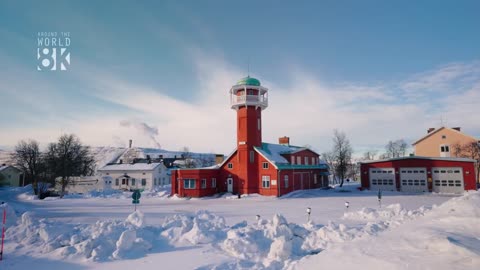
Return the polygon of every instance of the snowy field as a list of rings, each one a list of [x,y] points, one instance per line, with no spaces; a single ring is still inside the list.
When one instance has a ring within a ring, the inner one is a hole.
[[[0,200],[7,202],[7,225],[4,260],[0,262],[0,269],[215,269],[454,269],[480,269],[480,192],[469,192],[462,196],[435,194],[407,194],[396,192],[384,192],[381,209],[378,204],[376,192],[359,191],[354,183],[342,189],[298,191],[280,198],[251,195],[239,199],[235,196],[195,199],[168,198],[168,189],[142,193],[141,203],[134,213],[130,193],[116,192],[69,195],[62,199],[34,200],[29,188],[0,189]],[[312,208],[311,221],[307,222],[306,207]],[[347,200],[350,206],[348,210],[344,207]]]

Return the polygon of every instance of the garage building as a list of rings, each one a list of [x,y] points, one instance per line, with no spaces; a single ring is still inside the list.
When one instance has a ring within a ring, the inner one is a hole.
[[[413,192],[422,192],[461,193],[466,190],[477,190],[476,183],[475,160],[464,158],[440,158],[414,156],[410,157],[393,158],[384,160],[366,161],[360,163],[362,188],[373,190]]]

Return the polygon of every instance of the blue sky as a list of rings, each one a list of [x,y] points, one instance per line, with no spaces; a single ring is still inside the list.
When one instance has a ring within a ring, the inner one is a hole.
[[[270,107],[264,111],[264,140],[274,142],[280,136],[290,136],[293,144],[311,146],[320,153],[330,148],[333,129],[337,128],[346,132],[357,152],[372,148],[380,148],[389,140],[404,138],[410,142],[424,135],[427,128],[441,126],[441,117],[448,126],[459,126],[470,135],[479,136],[480,64],[479,1],[288,1],[0,1],[0,98],[5,117],[1,117],[0,146],[13,146],[19,139],[33,138],[45,143],[55,140],[63,132],[77,133],[85,143],[93,145],[123,145],[132,137],[137,146],[155,146],[152,137],[166,149],[176,150],[185,145],[196,151],[229,153],[235,146],[235,112],[228,107],[228,89],[238,79],[246,75],[249,64],[251,75],[259,78],[270,91]],[[71,36],[71,67],[66,71],[36,71],[37,32],[68,31]]]

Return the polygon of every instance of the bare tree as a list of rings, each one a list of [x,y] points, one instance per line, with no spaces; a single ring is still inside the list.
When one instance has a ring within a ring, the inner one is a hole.
[[[41,153],[39,149],[39,143],[34,140],[20,140],[15,147],[14,153],[12,154],[12,158],[16,166],[22,170],[25,175],[27,182],[32,183],[34,191],[38,196],[38,178],[42,170],[42,158]]]
[[[335,170],[336,174],[340,177],[340,187],[343,187],[344,180],[351,163],[353,150],[348,139],[345,134],[345,133],[334,129],[334,133],[333,142],[334,142],[333,153],[335,165]]]
[[[453,154],[458,157],[468,158],[476,160],[476,172],[477,174],[476,179],[479,179],[480,175],[480,140],[479,142],[475,141],[471,141],[471,142],[460,145],[459,143],[455,144],[452,146]]]
[[[326,162],[329,168],[329,171],[332,176],[333,180],[333,183],[336,183],[336,176],[335,165],[334,156],[333,152],[325,152],[321,154],[321,158]]]
[[[389,141],[385,147],[386,152],[385,155],[388,158],[404,157],[406,155],[407,143],[402,139],[398,139],[400,140],[393,141]]]
[[[377,150],[369,150],[365,152],[364,152],[362,160],[366,161],[369,160],[374,160],[378,152]]]
[[[70,183],[72,176],[80,176],[93,175],[95,168],[95,161],[88,148],[88,147],[82,145],[79,139],[75,135],[71,134],[69,135],[65,134],[60,137],[56,143],[51,143],[48,147],[45,157],[48,169],[54,177],[60,177],[61,191],[61,197],[63,197],[66,188]]]

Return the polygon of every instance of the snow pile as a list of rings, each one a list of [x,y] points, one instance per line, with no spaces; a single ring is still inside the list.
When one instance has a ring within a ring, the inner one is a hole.
[[[175,215],[166,219],[162,227],[165,230],[160,234],[174,243],[180,243],[203,244],[215,242],[225,238],[227,227],[224,218],[212,214],[207,211],[198,211],[194,217],[183,215]]]
[[[423,215],[427,211],[431,209],[429,208],[422,207],[416,210],[407,210],[402,208],[400,204],[394,204],[384,207],[379,210],[371,208],[363,208],[359,211],[353,212],[345,212],[343,218],[346,219],[355,220],[376,221],[380,220],[384,221],[393,222],[401,222],[407,219],[411,219]]]
[[[6,227],[14,226],[17,222],[17,217],[13,208],[8,205],[10,204],[6,203],[4,203],[0,205],[0,222],[3,222],[3,218],[4,212],[5,210],[6,224],[5,222]]]
[[[300,269],[315,269],[319,264],[328,265],[330,269],[357,269],[359,261],[364,269],[477,269],[480,264],[480,231],[477,224],[480,219],[480,192],[470,192],[460,197],[454,198],[437,207],[433,207],[430,211],[409,215],[400,211],[396,211],[397,206],[392,206],[391,211],[399,214],[391,219],[399,219],[403,214],[406,221],[411,217],[419,216],[393,230],[389,230],[372,238],[371,236],[363,238],[357,237],[359,241],[353,241],[332,246],[315,256],[308,257],[297,263],[291,264],[289,268]],[[370,210],[358,212],[355,217],[359,217],[363,214],[370,218],[376,215],[371,216]],[[379,226],[380,222],[370,223],[370,227]],[[384,221],[385,226],[390,224]],[[419,208],[418,212],[422,212]]]
[[[180,244],[202,244],[219,242],[225,239],[228,228],[223,217],[219,217],[206,211],[199,211],[194,216],[182,215],[177,215],[167,218],[162,226],[147,226],[143,212],[137,211],[129,215],[125,221],[100,221],[90,225],[76,225],[36,218],[32,212],[27,212],[23,214],[18,224],[9,228],[6,233],[8,241],[16,243],[16,251],[25,248],[26,252],[32,249],[39,253],[51,253],[62,258],[78,257],[96,261],[103,261],[130,258],[138,258],[144,256],[154,247],[159,248],[166,243],[173,246]]]

